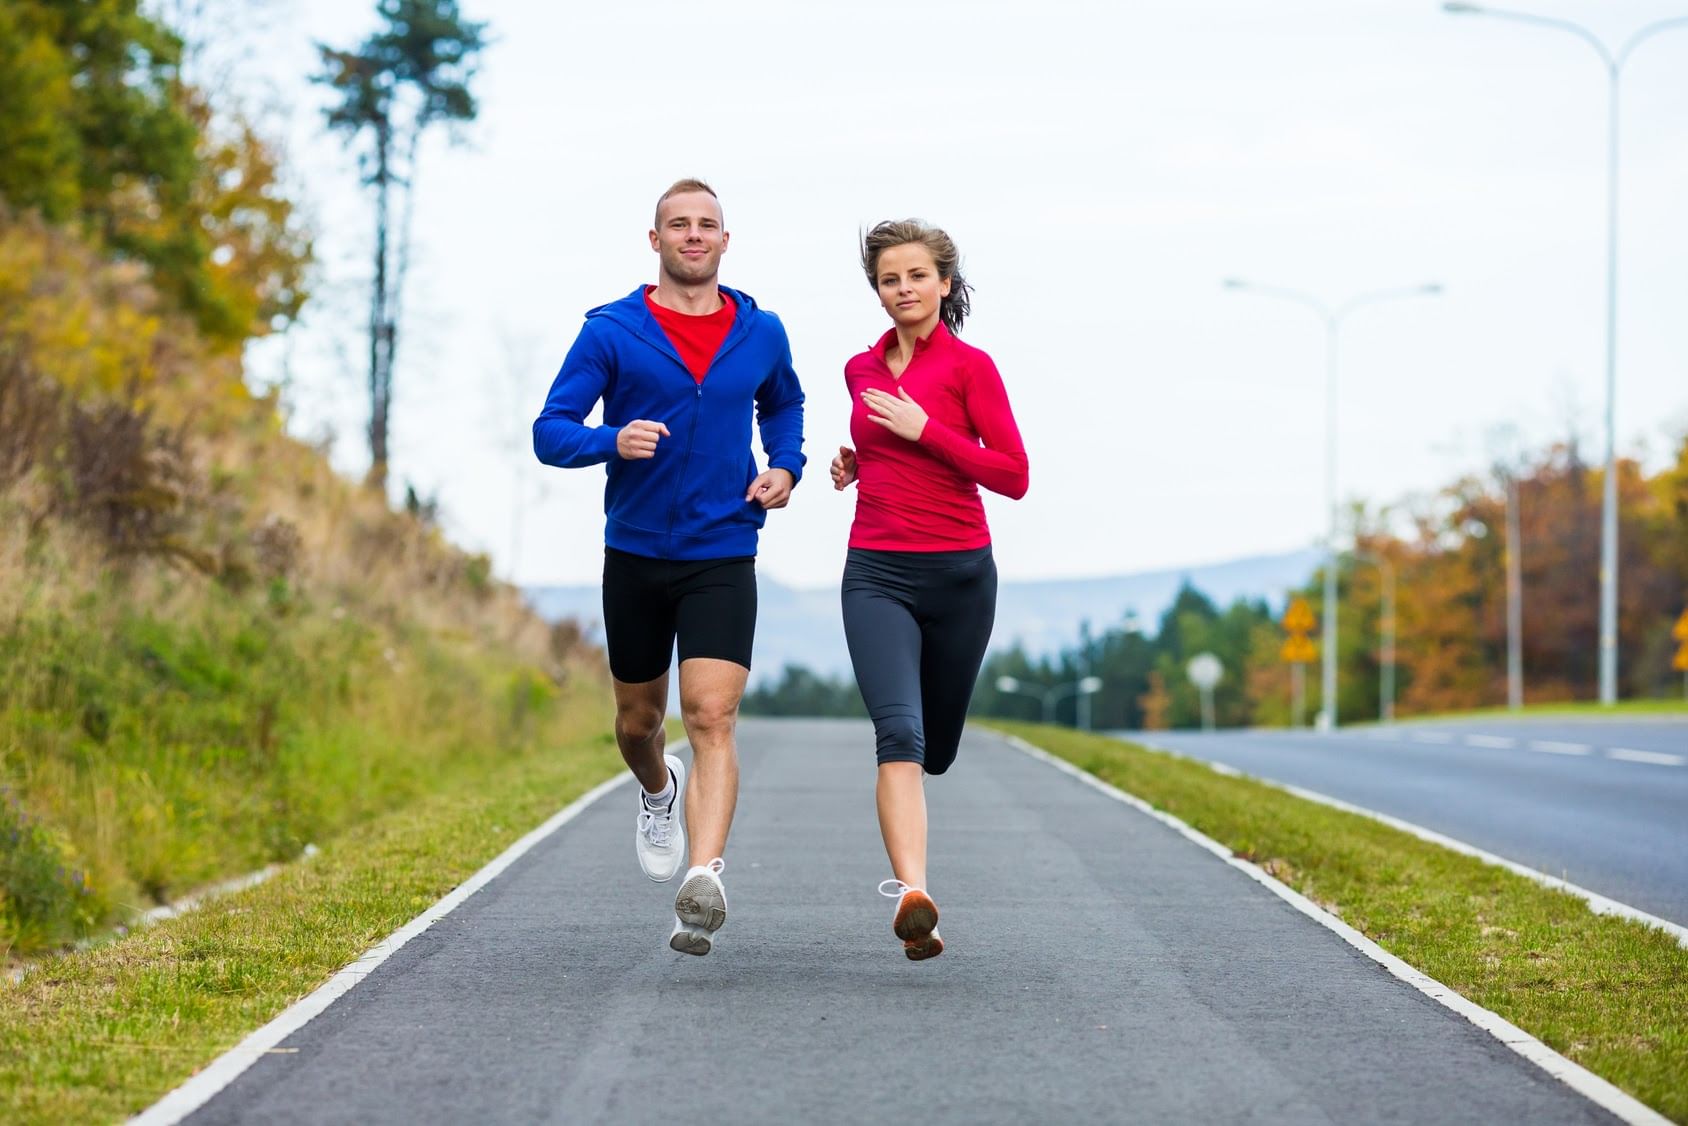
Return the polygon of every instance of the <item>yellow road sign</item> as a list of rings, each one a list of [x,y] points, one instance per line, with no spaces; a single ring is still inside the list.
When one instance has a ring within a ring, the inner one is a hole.
[[[1680,671],[1688,672],[1688,610],[1685,610],[1674,626],[1672,633],[1673,638],[1678,639],[1682,643],[1673,660],[1673,668]]]
[[[1282,622],[1283,628],[1293,636],[1305,634],[1313,630],[1318,624],[1308,604],[1304,598],[1297,596],[1289,604]]]
[[[1281,649],[1281,659],[1289,663],[1308,663],[1316,659],[1317,653],[1317,648],[1311,640],[1305,637],[1296,636],[1286,639]]]

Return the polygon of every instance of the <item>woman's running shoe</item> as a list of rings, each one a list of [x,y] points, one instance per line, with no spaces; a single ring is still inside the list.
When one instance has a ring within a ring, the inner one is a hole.
[[[903,941],[905,954],[911,960],[923,960],[935,957],[943,952],[944,944],[937,931],[938,909],[929,895],[922,889],[912,887],[895,878],[880,882],[879,893],[898,900],[893,922],[894,934]]]

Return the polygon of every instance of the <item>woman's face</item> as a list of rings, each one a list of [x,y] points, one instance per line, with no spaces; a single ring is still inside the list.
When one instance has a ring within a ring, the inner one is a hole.
[[[910,243],[887,248],[879,254],[877,264],[877,290],[882,306],[899,327],[918,328],[937,321],[941,306],[941,299],[950,293],[951,282],[940,276],[932,254],[923,243]]]

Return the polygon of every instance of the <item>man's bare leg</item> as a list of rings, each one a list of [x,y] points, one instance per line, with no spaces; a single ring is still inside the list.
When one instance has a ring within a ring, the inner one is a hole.
[[[740,665],[721,659],[693,658],[680,664],[681,713],[693,750],[692,776],[685,795],[685,812],[690,835],[690,869],[675,898],[676,926],[670,938],[671,949],[693,955],[707,955],[713,947],[714,934],[727,920],[727,902],[719,871],[736,804],[738,772],[734,735],[738,707],[749,671]]]
[[[693,752],[692,772],[685,797],[686,822],[690,835],[690,863],[694,866],[707,865],[710,860],[723,855],[736,806],[738,779],[735,734],[737,714],[749,671],[735,662],[708,658],[693,658],[682,662],[680,670],[681,712]]]
[[[666,671],[656,680],[636,684],[613,680],[617,708],[615,731],[618,747],[624,760],[647,794],[661,794],[668,785],[668,770],[664,761],[665,731],[663,722],[666,710],[669,677]]]

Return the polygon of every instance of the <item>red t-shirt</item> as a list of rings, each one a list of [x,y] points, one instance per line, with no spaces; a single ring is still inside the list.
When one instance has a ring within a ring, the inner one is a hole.
[[[892,329],[871,349],[849,360],[844,371],[852,402],[851,429],[857,460],[857,505],[849,546],[879,550],[930,552],[974,549],[989,545],[990,537],[978,486],[1017,499],[1025,494],[1029,481],[1027,456],[999,373],[989,355],[958,340],[940,323],[929,337],[916,343],[913,356],[900,377],[893,376],[885,360],[886,350],[897,339]],[[929,415],[919,441],[907,441],[874,421],[860,394],[875,387],[894,396],[902,389]]]
[[[730,296],[722,292],[723,308],[709,314],[699,315],[686,314],[660,306],[652,299],[655,286],[647,286],[645,293],[646,305],[698,384],[702,383],[709,366],[731,328],[736,312],[735,304]]]

